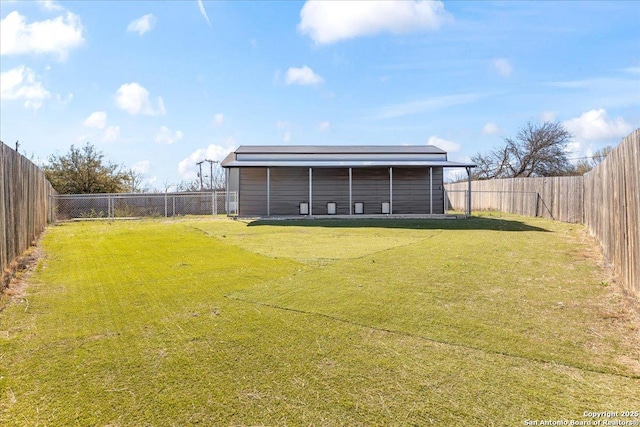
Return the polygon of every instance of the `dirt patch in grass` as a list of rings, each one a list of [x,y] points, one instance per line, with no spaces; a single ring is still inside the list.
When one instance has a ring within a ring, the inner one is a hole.
[[[616,330],[621,337],[627,338],[620,341],[619,355],[616,359],[617,362],[627,367],[637,375],[640,375],[640,311],[638,305],[638,300],[632,295],[617,281],[613,280],[609,282],[603,282],[603,286],[606,286],[607,292],[606,298],[597,302],[598,310],[595,314],[608,322],[610,329]],[[598,334],[597,328],[594,332]]]
[[[9,302],[22,298],[29,283],[28,281],[39,262],[44,256],[44,252],[38,244],[30,248],[17,259],[10,264],[8,268],[3,271],[2,278],[0,285],[0,312],[4,309]]]
[[[613,267],[605,258],[596,239],[584,228],[575,238],[581,243],[579,256],[592,261],[600,267],[600,285],[606,289],[605,296],[594,301],[594,315],[606,321],[606,326],[618,332],[619,336],[626,337],[620,341],[620,354],[615,360],[619,363],[626,366],[637,375],[640,375],[640,301],[637,296],[630,293],[616,277]],[[589,330],[595,337],[602,338],[603,330],[603,323],[599,323],[600,327],[594,325]],[[593,351],[598,352],[598,347],[603,345],[601,340],[594,340],[590,343]]]

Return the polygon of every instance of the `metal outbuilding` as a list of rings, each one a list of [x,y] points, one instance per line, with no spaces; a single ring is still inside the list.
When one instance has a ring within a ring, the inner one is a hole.
[[[227,192],[237,192],[237,208],[238,216],[249,217],[311,215],[391,215],[404,214],[441,215],[445,213],[443,178],[443,168],[465,168],[468,174],[475,165],[448,161],[446,151],[432,145],[410,146],[266,146],[241,146],[221,162],[226,172]]]

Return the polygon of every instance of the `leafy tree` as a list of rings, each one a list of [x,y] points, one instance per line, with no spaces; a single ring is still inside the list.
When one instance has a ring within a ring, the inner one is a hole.
[[[50,156],[47,164],[43,168],[46,177],[58,193],[67,194],[117,193],[128,191],[131,178],[129,173],[122,170],[121,166],[104,161],[104,155],[88,142],[83,148],[77,148],[72,145],[68,153],[63,155],[55,154]]]
[[[487,179],[498,178],[566,175],[572,173],[574,169],[567,157],[566,148],[572,136],[560,123],[554,122],[534,123],[530,122],[518,131],[515,138],[506,138],[504,145],[486,154],[479,153],[472,157],[472,161],[478,165],[474,172],[474,179]]]

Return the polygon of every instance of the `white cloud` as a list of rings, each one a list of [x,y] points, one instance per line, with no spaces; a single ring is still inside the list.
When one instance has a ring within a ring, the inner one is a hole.
[[[60,94],[56,94],[56,98],[60,103],[61,105],[65,106],[69,105],[71,101],[72,101],[74,96],[73,93],[68,93],[68,95],[67,96],[63,98]]]
[[[435,97],[393,105],[386,107],[376,115],[370,118],[381,119],[387,119],[417,114],[459,105],[469,104],[481,99],[484,95],[473,93],[468,94],[450,95]]]
[[[120,132],[120,126],[109,126],[105,131],[103,136],[102,138],[104,142],[112,142],[117,140],[119,136]]]
[[[60,11],[64,10],[64,8],[53,0],[39,0],[39,3],[42,5],[45,10],[52,11]]]
[[[205,148],[202,148],[195,151],[189,156],[178,163],[178,171],[182,179],[188,180],[197,179],[197,170],[196,163],[203,160],[207,159],[211,160],[222,161],[228,154],[236,149],[237,145],[234,139],[230,137],[221,145],[212,144]]]
[[[224,114],[222,113],[216,113],[214,116],[214,126],[219,127],[223,125],[225,120]]]
[[[415,31],[436,30],[450,18],[441,1],[420,0],[402,1],[358,1],[307,1],[300,12],[301,19],[297,29],[303,34],[309,35],[317,44],[328,44],[355,37],[372,35],[383,32],[397,33],[406,33]]]
[[[320,123],[319,122],[318,129],[321,132],[326,132],[330,130],[331,128],[330,122],[326,121],[324,121]]]
[[[600,140],[623,137],[633,131],[633,127],[622,118],[609,119],[605,109],[599,109],[597,110],[591,110],[584,113],[579,117],[567,120],[563,124],[576,138],[587,140]]]
[[[128,25],[127,30],[129,32],[138,32],[139,35],[142,35],[147,32],[154,28],[157,21],[157,18],[152,14],[147,14],[134,20]]]
[[[513,68],[509,60],[505,58],[498,58],[493,60],[493,66],[500,76],[507,77],[511,76],[512,72],[513,72]]]
[[[120,126],[111,126],[107,127],[107,113],[103,111],[97,111],[92,113],[84,120],[83,125],[88,128],[105,129],[101,137],[103,142],[113,142],[117,140],[119,136],[120,132]],[[81,139],[85,139],[90,137],[94,137],[97,135],[82,135]]]
[[[285,131],[283,135],[283,142],[288,143],[290,142],[292,137],[292,133],[289,131]]]
[[[159,130],[156,136],[155,142],[161,144],[172,144],[181,140],[184,136],[183,132],[179,130],[172,132],[167,126],[162,126]]]
[[[208,25],[211,26],[211,22],[210,21],[203,3],[203,0],[197,0],[198,7],[201,14],[205,19]]]
[[[460,151],[460,146],[458,143],[440,138],[436,136],[431,136],[428,140],[427,145],[433,145],[449,153],[454,152]]]
[[[83,34],[83,28],[79,16],[70,12],[52,19],[27,24],[24,16],[20,15],[17,11],[13,11],[0,21],[0,55],[36,54],[55,54],[60,60],[64,60],[68,57],[69,51],[82,45],[84,41]]]
[[[493,122],[489,122],[484,125],[482,129],[482,133],[486,135],[498,135],[503,132],[502,131],[502,129],[495,123]]]
[[[85,127],[88,127],[100,129],[104,129],[106,126],[107,114],[103,111],[98,111],[91,114],[85,119],[83,123]]]
[[[582,147],[582,144],[578,141],[571,141],[565,146],[564,150],[567,155],[570,159],[574,158],[573,164],[578,162],[574,159],[578,157]]]
[[[140,114],[153,116],[166,114],[164,103],[161,97],[157,97],[157,107],[154,108],[149,98],[149,93],[144,87],[134,81],[133,83],[124,84],[117,90],[116,97],[116,103],[118,107],[132,115]]]
[[[148,172],[150,169],[150,164],[151,164],[149,160],[140,160],[142,161],[135,162],[131,167],[132,170],[139,173],[143,174]]]
[[[290,127],[290,123],[286,121],[277,121],[275,124],[276,128],[279,129],[286,129]]]
[[[286,75],[286,84],[311,85],[318,84],[324,81],[322,77],[314,73],[312,69],[305,65],[305,66],[298,68],[293,67],[288,69]]]
[[[24,101],[24,107],[36,110],[40,108],[45,100],[51,96],[50,92],[44,88],[41,82],[36,80],[35,72],[22,64],[21,66],[11,69],[5,72],[0,73],[0,98],[4,100],[19,100]]]
[[[640,98],[638,95],[638,88],[640,83],[637,77],[630,73],[624,77],[599,77],[570,81],[550,82],[546,85],[566,89],[564,96],[571,99],[574,104],[583,105],[591,103],[593,99],[597,99],[599,104],[600,108],[609,109],[633,107],[640,105]]]

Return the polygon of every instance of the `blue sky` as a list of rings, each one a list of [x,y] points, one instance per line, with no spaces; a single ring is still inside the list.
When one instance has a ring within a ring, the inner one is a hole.
[[[448,151],[450,160],[466,161],[477,152],[491,150],[529,121],[560,121],[574,134],[570,156],[579,158],[607,145],[614,145],[640,125],[640,2],[636,1],[502,1],[373,1],[280,2],[256,1],[0,1],[1,93],[0,138],[11,147],[19,139],[22,153],[44,162],[53,153],[66,153],[70,146],[91,142],[112,161],[143,172],[147,186],[158,189],[196,177],[196,162],[205,158],[220,160],[238,145],[309,144],[434,144]]]

